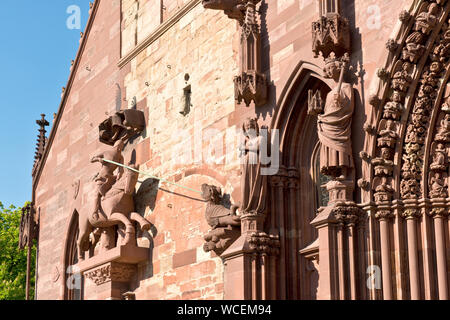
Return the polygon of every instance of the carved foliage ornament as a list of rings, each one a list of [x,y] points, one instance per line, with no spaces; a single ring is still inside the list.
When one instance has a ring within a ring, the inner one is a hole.
[[[132,265],[117,263],[113,262],[103,266],[101,266],[93,270],[87,272],[83,275],[92,281],[97,285],[101,285],[108,282],[112,281],[121,282],[126,282],[130,281],[133,276],[136,272],[136,266]]]
[[[262,254],[273,255],[278,255],[280,251],[280,241],[279,236],[269,235],[265,233],[261,232],[262,233],[255,233],[251,234],[248,241],[250,249]]]

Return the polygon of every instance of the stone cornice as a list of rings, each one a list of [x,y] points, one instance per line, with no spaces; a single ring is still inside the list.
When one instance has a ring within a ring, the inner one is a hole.
[[[139,54],[168,31],[172,27],[184,16],[199,4],[201,3],[201,0],[192,0],[177,11],[174,15],[164,22],[153,32],[137,45],[134,49],[129,52],[119,60],[118,64],[119,68],[122,68],[126,65]]]

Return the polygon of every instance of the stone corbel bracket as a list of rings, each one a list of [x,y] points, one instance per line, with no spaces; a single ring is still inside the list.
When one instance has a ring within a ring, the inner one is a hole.
[[[252,102],[258,107],[267,104],[268,88],[268,81],[266,76],[261,69],[261,37],[260,20],[257,16],[256,6],[262,0],[204,0],[202,3],[205,9],[222,10],[230,18],[238,21],[241,29],[240,48],[240,74],[234,78],[235,92],[235,97],[238,103],[244,102],[248,108]]]

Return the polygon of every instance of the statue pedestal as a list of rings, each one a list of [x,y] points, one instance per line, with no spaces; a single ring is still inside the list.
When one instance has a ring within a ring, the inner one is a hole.
[[[83,300],[123,300],[123,295],[130,290],[130,285],[137,275],[137,268],[138,264],[149,260],[149,249],[132,246],[119,246],[92,258],[88,260],[80,262],[77,266],[83,277],[82,285],[83,289]]]
[[[225,276],[224,300],[261,300],[276,299],[276,257],[279,253],[280,242],[278,236],[270,235],[262,232],[265,216],[248,214],[241,217],[242,225],[242,235],[221,255],[225,268]]]
[[[320,209],[317,216],[311,223],[318,231],[319,236],[317,241],[318,247],[318,259],[319,283],[319,287],[317,299],[322,300],[341,300],[362,298],[366,289],[357,287],[357,278],[362,276],[365,271],[363,267],[364,262],[360,254],[361,251],[364,246],[362,228],[364,225],[364,212],[358,208],[352,199],[354,187],[353,181],[332,181],[327,184],[327,190],[329,191],[330,199],[328,206]]]

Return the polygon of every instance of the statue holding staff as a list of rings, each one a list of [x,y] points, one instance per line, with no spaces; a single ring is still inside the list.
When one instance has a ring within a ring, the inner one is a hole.
[[[317,110],[317,106],[309,106],[309,115],[317,115],[318,119],[318,133],[320,144],[320,167],[323,174],[331,177],[337,180],[345,180],[349,178],[354,168],[354,162],[352,154],[351,132],[354,109],[354,103],[353,88],[351,84],[344,81],[344,77],[349,61],[349,57],[347,53],[342,59],[337,59],[333,53],[325,61],[326,64],[324,70],[326,77],[333,79],[337,85],[328,93],[322,110]],[[319,99],[313,99],[314,104]]]

